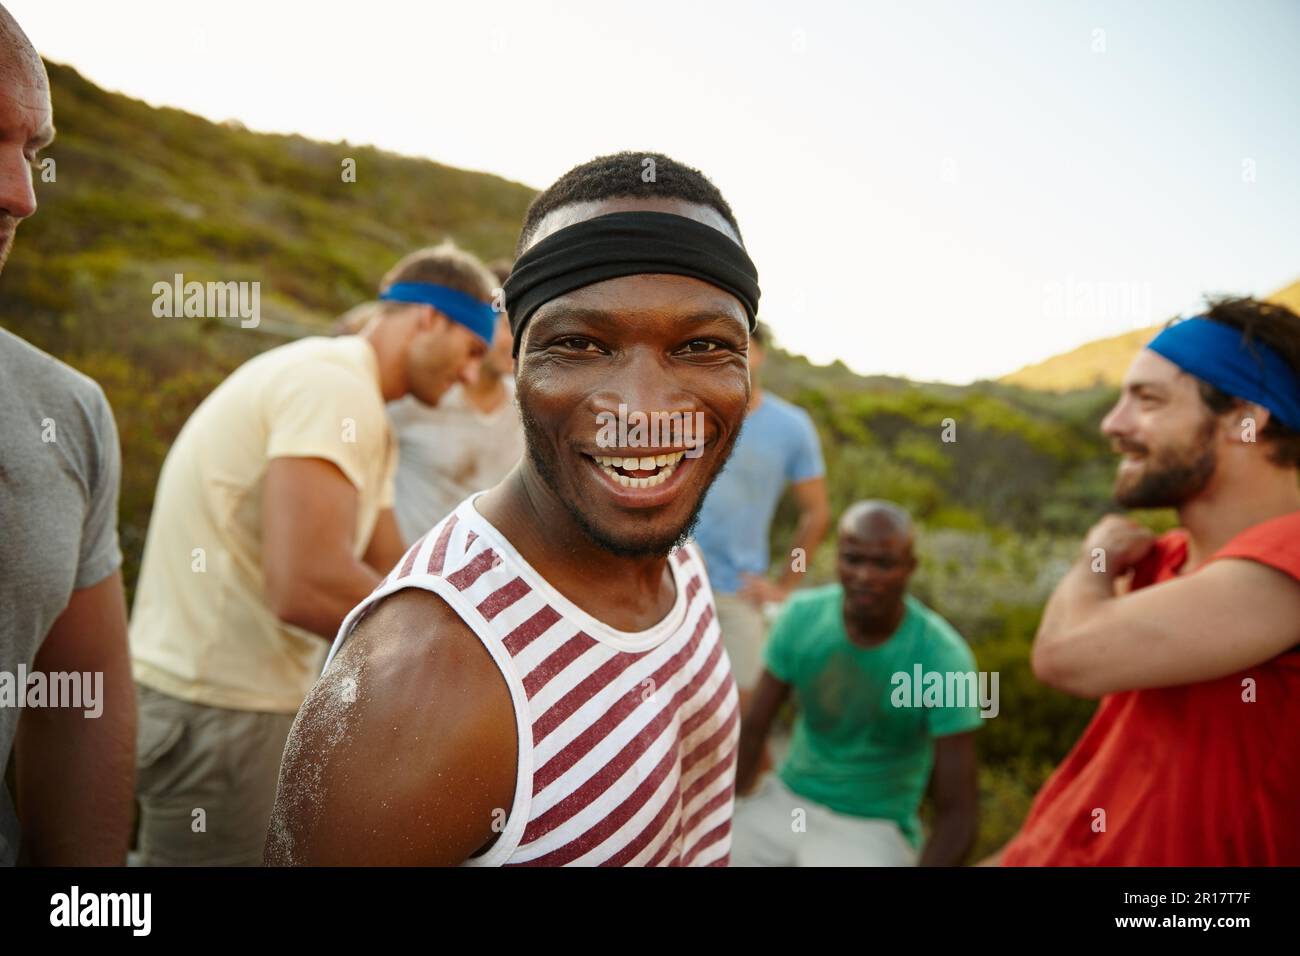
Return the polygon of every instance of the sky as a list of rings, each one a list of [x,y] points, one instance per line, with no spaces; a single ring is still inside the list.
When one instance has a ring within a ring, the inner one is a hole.
[[[406,0],[224,1],[140,0],[7,0],[6,5],[46,58],[71,65],[100,86],[252,129],[366,144],[506,177],[541,189],[578,162],[621,149],[659,151],[702,169],[728,197],[760,274],[762,313],[780,345],[822,363],[839,358],[857,372],[961,383],[998,376],[1085,342],[1194,310],[1205,293],[1268,294],[1300,277],[1300,6],[1293,0],[1098,2],[705,2],[593,0],[453,3]]]

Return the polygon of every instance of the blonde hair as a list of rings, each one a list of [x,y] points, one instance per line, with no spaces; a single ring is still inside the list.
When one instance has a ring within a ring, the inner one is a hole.
[[[406,255],[388,271],[380,282],[379,289],[381,294],[389,287],[400,282],[425,282],[445,286],[470,295],[483,302],[491,302],[498,283],[496,278],[476,256],[462,249],[449,239],[438,245],[417,250]],[[404,303],[390,303],[396,307]]]
[[[356,305],[338,317],[333,324],[331,333],[335,336],[359,333],[369,322],[372,318],[383,311],[383,303],[375,301],[368,301]]]

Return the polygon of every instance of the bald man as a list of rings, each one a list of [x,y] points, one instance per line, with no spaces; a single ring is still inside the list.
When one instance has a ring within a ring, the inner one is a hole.
[[[774,627],[754,696],[743,716],[737,775],[737,792],[750,793],[757,782],[763,746],[773,720],[793,689],[800,705],[789,754],[777,775],[766,777],[752,795],[738,803],[734,825],[733,866],[835,866],[916,865],[959,865],[965,858],[975,838],[977,793],[974,735],[982,715],[968,695],[922,694],[917,680],[930,687],[937,673],[946,689],[974,679],[977,664],[965,641],[945,620],[906,592],[915,565],[913,524],[904,509],[883,501],[862,501],[846,510],[838,529],[838,584],[801,592],[790,600]],[[923,847],[918,810],[928,783],[935,803],[934,825]]]
[[[5,787],[0,785],[0,866],[23,862],[56,865],[112,865],[125,861],[131,816],[136,713],[127,650],[127,631],[117,527],[119,452],[112,412],[99,385],[54,358],[0,328],[0,560],[0,767],[14,750],[17,814]],[[54,134],[48,78],[40,58],[15,20],[0,6],[0,268],[8,256],[18,223],[37,210],[31,170]],[[37,692],[44,682],[51,694]]]

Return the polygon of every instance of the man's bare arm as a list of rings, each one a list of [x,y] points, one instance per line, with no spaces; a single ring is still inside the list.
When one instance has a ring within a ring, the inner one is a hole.
[[[935,758],[930,784],[935,810],[934,827],[919,860],[921,866],[956,866],[964,862],[975,841],[978,816],[978,793],[975,730],[937,738],[935,742]]]
[[[407,545],[401,534],[393,509],[389,508],[380,511],[365,554],[363,558],[364,562],[382,575],[386,575],[403,557],[407,549]]]
[[[405,589],[383,600],[358,626],[302,706],[287,742],[265,854],[269,865],[453,865],[463,862],[498,835],[513,804],[517,755],[517,732],[512,702],[505,680],[479,639],[438,596],[418,589]]]
[[[764,745],[774,720],[790,690],[790,685],[781,681],[765,668],[742,717],[737,767],[736,790],[738,794],[746,794],[754,787]]]
[[[792,484],[791,489],[799,509],[799,519],[791,544],[791,554],[798,548],[805,556],[805,564],[810,563],[825,537],[830,524],[830,510],[825,478],[819,477]],[[779,580],[774,581],[764,576],[742,573],[742,585],[736,593],[759,607],[765,602],[778,603],[784,601],[797,586],[803,572],[796,569],[793,561],[788,561]]]
[[[1080,697],[1095,697],[1123,690],[1172,686],[1211,680],[1263,663],[1300,643],[1300,582],[1267,566],[1246,560],[1220,559],[1190,575],[1116,597],[1112,584],[1082,561],[1073,566],[1052,598],[1063,613],[1044,618],[1035,641],[1032,660],[1036,676],[1044,683]]]
[[[354,555],[358,500],[356,489],[333,463],[316,458],[276,458],[270,462],[262,486],[262,565],[267,597],[273,611],[279,619],[332,641],[345,616],[378,585],[383,576]]]
[[[35,658],[34,669],[48,674],[57,672],[102,674],[102,699],[81,708],[63,707],[23,711],[15,741],[18,809],[23,828],[23,858],[34,865],[123,865],[126,857],[133,810],[137,713],[128,649],[125,603],[120,572],[115,572],[97,584],[73,592],[68,605],[51,628]],[[86,710],[99,710],[98,717],[86,717]]]
[[[826,535],[832,520],[825,477],[818,477],[792,484],[791,489],[799,510],[799,519],[790,548],[802,550],[809,565]],[[794,569],[793,562],[787,562],[784,574],[778,583],[782,590],[788,593],[798,585],[802,572]]]

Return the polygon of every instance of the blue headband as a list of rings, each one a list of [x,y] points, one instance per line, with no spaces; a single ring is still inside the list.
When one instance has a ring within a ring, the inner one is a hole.
[[[1195,317],[1178,322],[1164,329],[1146,347],[1172,362],[1188,373],[1232,396],[1267,408],[1282,423],[1292,429],[1300,430],[1300,375],[1288,365],[1274,349],[1256,339],[1247,345],[1241,331],[1231,326],[1203,317]]]
[[[497,315],[491,304],[482,302],[463,292],[436,284],[423,282],[399,282],[390,286],[380,294],[379,300],[428,305],[440,311],[450,319],[468,328],[490,345],[492,341]]]

